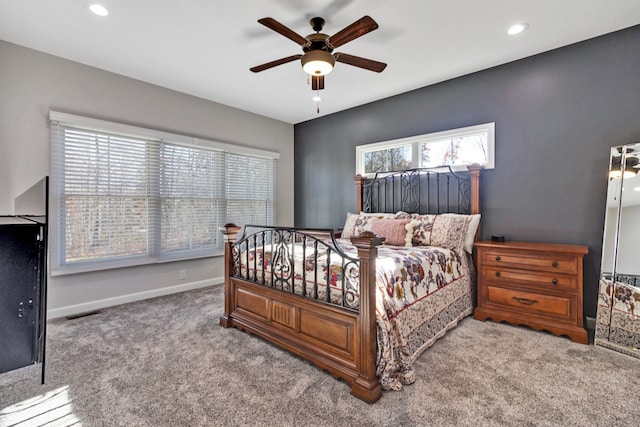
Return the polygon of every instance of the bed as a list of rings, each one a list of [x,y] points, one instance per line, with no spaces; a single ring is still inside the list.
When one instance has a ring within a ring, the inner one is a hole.
[[[310,229],[227,224],[222,230],[225,240],[225,305],[220,324],[257,335],[309,361],[350,385],[352,394],[369,403],[377,401],[384,390],[396,390],[415,381],[412,363],[422,352],[474,310],[476,281],[471,251],[479,226],[480,167],[474,166],[463,172],[447,172],[418,169],[377,175],[370,178],[356,175],[356,211],[348,214],[342,230]]]

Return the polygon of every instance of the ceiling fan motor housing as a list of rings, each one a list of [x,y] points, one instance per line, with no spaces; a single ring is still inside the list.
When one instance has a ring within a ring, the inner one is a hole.
[[[330,52],[334,50],[327,42],[329,35],[322,33],[314,33],[304,37],[308,40],[308,44],[302,47],[304,52],[316,50],[324,50]]]

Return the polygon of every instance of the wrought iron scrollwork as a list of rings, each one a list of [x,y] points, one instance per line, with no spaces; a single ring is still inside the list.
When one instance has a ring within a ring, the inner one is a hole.
[[[465,177],[462,177],[456,174],[454,174],[458,180],[458,190],[459,194],[458,213],[471,213],[471,180],[469,176]]]
[[[401,197],[400,210],[407,212],[418,212],[420,208],[420,200],[419,196],[420,184],[420,173],[416,170],[410,170],[412,171],[407,171],[401,174]]]
[[[316,230],[314,235],[290,228],[245,226],[245,232],[232,246],[232,276],[283,291],[296,294],[332,305],[336,305],[355,311],[359,309],[359,264],[358,259],[345,253],[338,245],[332,230]],[[247,235],[247,228],[261,228],[257,232]],[[321,233],[325,238],[316,237]]]
[[[290,291],[294,290],[292,282],[294,267],[294,257],[293,248],[291,244],[293,239],[292,231],[287,230],[274,230],[273,233],[272,264],[272,272],[274,279],[275,287],[283,290]]]

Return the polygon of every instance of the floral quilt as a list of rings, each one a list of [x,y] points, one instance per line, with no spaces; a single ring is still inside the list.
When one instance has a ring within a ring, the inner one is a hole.
[[[453,327],[464,317],[471,314],[473,308],[475,275],[470,257],[465,251],[461,254],[445,248],[428,246],[408,247],[382,245],[378,249],[378,257],[376,262],[377,278],[377,373],[384,390],[399,390],[403,385],[415,382],[415,373],[412,367],[414,360],[449,329]],[[351,262],[334,251],[321,251],[316,258],[313,251],[298,244],[271,250],[269,246],[240,254],[241,276],[265,285],[292,292],[308,297],[326,301],[329,288],[329,301],[335,304],[341,304],[344,297],[345,307],[357,308],[359,303],[357,263]],[[357,253],[356,248],[347,240],[338,240],[341,249],[349,256],[355,258]],[[285,260],[293,254],[294,263]]]

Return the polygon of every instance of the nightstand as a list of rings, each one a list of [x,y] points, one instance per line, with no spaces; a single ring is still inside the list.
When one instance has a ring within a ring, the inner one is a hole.
[[[477,252],[478,286],[477,307],[474,312],[474,318],[483,321],[489,319],[498,322],[525,325],[537,330],[545,330],[556,335],[566,335],[575,342],[588,344],[587,332],[583,325],[583,256],[589,252],[587,246],[525,242],[498,242],[482,241],[475,244]]]

